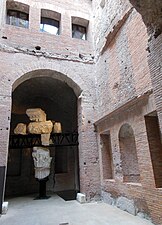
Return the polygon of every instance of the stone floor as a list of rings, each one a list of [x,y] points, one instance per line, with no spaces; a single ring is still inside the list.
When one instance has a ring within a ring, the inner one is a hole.
[[[9,209],[6,215],[1,216],[0,221],[0,225],[153,225],[152,223],[144,219],[139,218],[132,215],[117,208],[104,203],[89,203],[81,204],[74,200],[70,201],[65,201],[57,195],[53,195],[52,197],[46,200],[33,200],[34,196],[21,197],[8,200],[9,202]]]

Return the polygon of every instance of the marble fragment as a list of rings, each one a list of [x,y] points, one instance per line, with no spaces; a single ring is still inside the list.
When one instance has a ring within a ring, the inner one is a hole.
[[[26,124],[22,123],[18,123],[15,129],[14,130],[14,134],[17,134],[26,135],[27,128]]]
[[[45,122],[46,120],[46,113],[40,108],[30,108],[32,109],[28,109],[27,108],[26,113],[30,119],[31,121],[38,122]]]

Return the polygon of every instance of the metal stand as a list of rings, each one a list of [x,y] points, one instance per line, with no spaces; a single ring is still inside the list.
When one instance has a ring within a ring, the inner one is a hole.
[[[47,196],[46,193],[46,183],[49,179],[47,176],[46,178],[39,180],[38,178],[37,180],[39,183],[39,196],[34,199],[35,200],[47,199],[51,197],[52,196]]]

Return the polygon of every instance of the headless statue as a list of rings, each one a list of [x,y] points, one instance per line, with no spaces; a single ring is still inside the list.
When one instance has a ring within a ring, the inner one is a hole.
[[[33,151],[32,156],[34,161],[35,171],[35,178],[38,180],[39,184],[39,197],[35,199],[44,199],[49,198],[46,195],[46,182],[48,181],[48,177],[50,173],[50,166],[52,158],[51,156],[50,158],[50,153],[49,149],[41,147],[33,147]]]

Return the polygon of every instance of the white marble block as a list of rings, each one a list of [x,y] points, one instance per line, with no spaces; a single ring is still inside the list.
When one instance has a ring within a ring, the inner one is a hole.
[[[77,201],[81,203],[85,203],[86,202],[86,198],[85,194],[79,193],[77,193]]]
[[[40,179],[38,180],[44,179],[44,178],[49,176],[50,172],[50,166],[52,158],[51,156],[50,158],[50,153],[49,149],[41,147],[33,147],[32,158],[33,156],[35,171],[35,178]]]
[[[3,202],[2,207],[2,214],[6,214],[8,210],[8,202]]]

